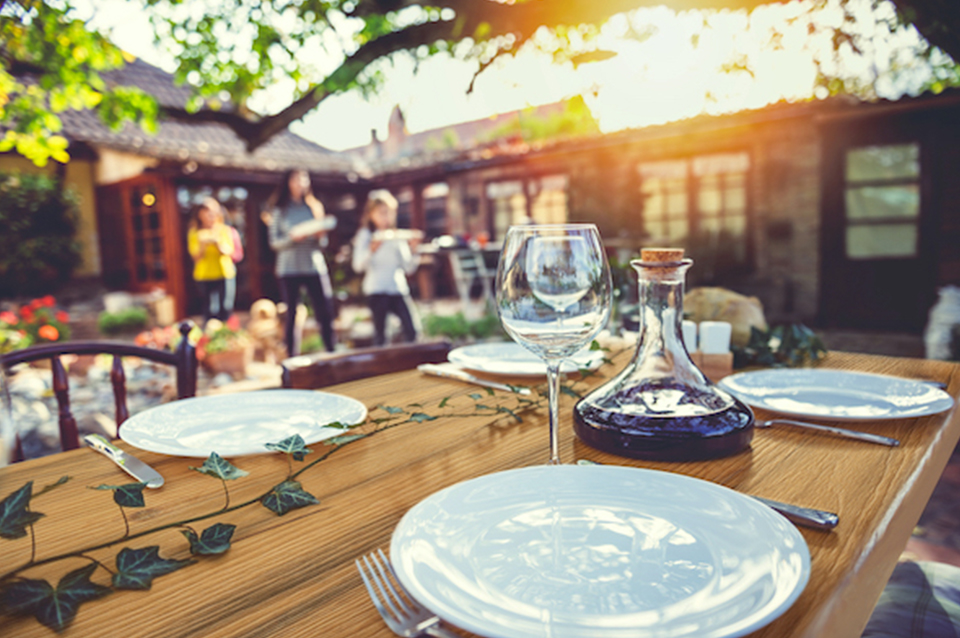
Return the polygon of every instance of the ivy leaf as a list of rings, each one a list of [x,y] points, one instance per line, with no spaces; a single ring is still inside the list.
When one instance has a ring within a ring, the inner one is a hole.
[[[497,407],[497,412],[502,413],[508,414],[518,423],[522,423],[523,419],[512,410],[502,406]]]
[[[601,345],[597,340],[593,340],[590,346],[589,351],[597,351],[610,352],[610,349]]]
[[[26,579],[15,583],[5,590],[2,598],[4,606],[13,613],[22,614],[33,614],[39,622],[60,633],[69,626],[75,617],[80,604],[103,597],[111,592],[110,588],[91,582],[89,577],[98,566],[95,562],[73,571],[64,576],[55,589],[45,580]]]
[[[380,407],[384,410],[390,414],[398,414],[404,412],[402,408],[386,406],[381,405]]]
[[[189,540],[191,553],[195,555],[212,555],[224,553],[230,548],[230,541],[237,526],[230,524],[217,523],[205,529],[199,536],[192,530],[182,530],[183,535]]]
[[[72,477],[65,475],[60,477],[55,483],[43,487],[40,491],[33,495],[34,498],[44,494],[69,481]]]
[[[485,390],[488,396],[494,396],[495,393],[493,389],[491,388],[485,388]]]
[[[408,420],[413,422],[420,423],[427,421],[435,420],[437,417],[429,415],[425,413],[419,412],[411,414]]]
[[[572,397],[578,399],[582,398],[582,395],[581,395],[570,387],[565,385],[560,387],[560,390],[562,393]]]
[[[106,485],[100,485],[92,489],[101,490],[112,490],[114,500],[120,507],[139,508],[145,506],[143,491],[147,483],[138,482],[116,486]]]
[[[335,445],[337,446],[346,444],[350,442],[364,438],[368,435],[365,434],[354,434],[350,435],[343,435],[326,439],[323,443],[330,445]]]
[[[0,537],[8,539],[14,539],[23,537],[27,535],[26,527],[45,515],[38,512],[32,512],[27,509],[31,498],[33,481],[29,481],[24,486],[12,493],[0,503]]]
[[[279,515],[283,515],[292,510],[319,503],[318,499],[302,489],[301,485],[298,481],[287,480],[274,487],[261,501],[262,505]]]
[[[483,396],[482,394],[478,393],[471,393],[467,396],[475,401],[479,400],[484,397]]]
[[[444,397],[438,405],[438,408],[442,408],[446,406],[450,398],[449,395],[448,397]]]
[[[118,589],[141,590],[150,589],[153,578],[175,571],[194,562],[193,560],[186,560],[164,559],[158,556],[159,546],[151,546],[139,549],[123,548],[116,557],[116,563],[117,573],[113,575],[112,585]]]
[[[248,475],[249,473],[236,467],[213,451],[200,468],[190,466],[190,469],[225,480],[234,480]]]
[[[296,461],[303,461],[306,454],[312,453],[312,450],[306,447],[304,440],[299,434],[295,434],[278,443],[268,443],[264,446],[270,450],[291,454]]]

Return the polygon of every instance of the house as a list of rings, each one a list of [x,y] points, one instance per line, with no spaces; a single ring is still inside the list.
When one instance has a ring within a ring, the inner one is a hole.
[[[960,90],[892,101],[863,102],[846,97],[792,104],[784,103],[728,115],[702,117],[605,135],[590,133],[540,140],[502,139],[433,156],[404,153],[410,142],[387,139],[360,150],[375,170],[370,182],[406,195],[412,206],[411,224],[429,230],[427,193],[443,193],[443,201],[429,203],[448,232],[502,238],[508,226],[529,217],[540,223],[569,220],[596,222],[608,247],[620,247],[623,255],[635,254],[642,244],[685,245],[696,263],[689,273],[693,284],[723,284],[759,297],[773,321],[800,321],[816,326],[920,332],[940,286],[960,283],[960,127]],[[460,126],[418,134],[420,138],[462,138]],[[391,126],[391,137],[405,135],[400,127]]]
[[[387,138],[338,154],[285,131],[253,154],[223,125],[163,121],[158,136],[149,136],[130,124],[118,132],[107,130],[91,112],[65,113],[64,126],[73,159],[63,170],[67,182],[77,187],[85,204],[80,235],[85,247],[81,275],[101,277],[108,285],[137,291],[160,286],[176,297],[181,312],[195,309],[184,237],[190,207],[203,196],[213,194],[229,208],[244,231],[247,256],[239,275],[240,304],[276,292],[265,228],[258,217],[264,201],[287,168],[307,168],[327,209],[340,220],[332,248],[353,236],[366,195],[373,188],[390,188],[401,202],[401,225],[420,228],[429,235],[487,236],[496,243],[510,225],[530,218],[537,222],[590,221],[597,223],[610,251],[624,258],[651,244],[685,245],[696,263],[689,273],[692,284],[721,284],[759,297],[772,321],[801,321],[815,326],[920,332],[939,287],[960,281],[960,135],[960,90],[890,101],[863,102],[850,98],[776,104],[760,109],[603,134],[579,99],[410,135],[400,109],[393,109]],[[167,104],[184,104],[189,91],[174,84],[170,75],[139,61],[115,72],[110,81],[141,86]],[[0,156],[0,169],[7,169],[17,159]]]
[[[179,316],[199,310],[199,298],[192,284],[192,263],[186,249],[186,234],[192,209],[207,195],[219,199],[244,237],[246,257],[238,269],[238,304],[246,304],[263,295],[274,294],[273,259],[259,215],[267,198],[289,169],[309,170],[317,190],[325,200],[339,200],[359,178],[353,160],[285,131],[254,152],[246,153],[243,142],[227,126],[215,123],[197,124],[163,120],[154,136],[129,123],[117,132],[105,126],[94,111],[67,111],[61,114],[64,135],[69,141],[70,163],[45,170],[59,170],[66,185],[79,192],[81,203],[78,237],[82,245],[82,262],[75,276],[100,279],[110,288],[144,293],[160,288],[175,298]],[[138,59],[122,68],[105,74],[108,84],[135,86],[155,96],[163,106],[184,106],[191,91],[175,84],[171,75]],[[15,154],[0,155],[0,170],[42,171]]]

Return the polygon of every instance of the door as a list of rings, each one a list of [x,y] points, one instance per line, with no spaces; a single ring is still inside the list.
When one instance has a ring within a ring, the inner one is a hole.
[[[821,247],[821,320],[827,326],[856,329],[902,331],[918,333],[922,330],[934,292],[936,255],[932,246],[934,225],[930,193],[930,152],[917,136],[871,140],[866,136],[845,139],[838,134],[838,143],[825,142]],[[874,124],[874,130],[882,130],[882,126]]]
[[[160,289],[176,298],[178,316],[184,316],[184,293],[180,243],[177,239],[182,232],[172,188],[167,180],[160,175],[146,174],[132,179],[102,187],[99,193],[101,229],[101,242],[104,258],[104,273],[116,279],[116,283],[129,291],[144,293]]]

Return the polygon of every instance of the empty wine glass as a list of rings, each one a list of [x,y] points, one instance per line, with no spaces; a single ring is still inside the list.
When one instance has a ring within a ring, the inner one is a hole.
[[[560,364],[593,340],[608,320],[611,306],[611,281],[609,268],[596,226],[592,224],[518,225],[510,228],[504,242],[497,273],[497,309],[506,332],[516,341],[546,361],[549,392],[550,464],[559,464],[558,427],[558,404]]]

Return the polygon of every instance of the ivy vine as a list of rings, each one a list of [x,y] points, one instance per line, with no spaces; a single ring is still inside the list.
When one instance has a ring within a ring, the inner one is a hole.
[[[418,424],[439,419],[501,414],[517,423],[523,422],[523,413],[546,406],[545,388],[538,388],[538,399],[527,398],[517,392],[498,392],[512,397],[515,403],[509,406],[481,402],[498,394],[492,389],[465,395],[473,401],[472,411],[457,410],[450,395],[439,401],[436,407],[445,412],[431,415],[423,404],[410,404],[405,407],[378,405],[363,423],[350,427],[333,424],[344,429],[344,434],[322,441],[327,451],[295,471],[293,462],[304,462],[315,450],[308,447],[299,434],[275,443],[266,443],[266,450],[287,455],[289,472],[282,481],[261,495],[231,506],[228,482],[240,479],[250,474],[213,452],[200,467],[189,467],[195,471],[219,479],[224,493],[224,507],[192,518],[132,532],[125,509],[145,507],[144,484],[137,482],[118,485],[99,485],[89,489],[110,491],[124,522],[124,533],[113,540],[37,560],[33,527],[46,515],[33,509],[32,504],[42,495],[70,481],[68,475],[34,493],[32,480],[0,501],[0,539],[16,541],[29,535],[31,544],[30,558],[24,564],[0,575],[0,611],[8,615],[32,615],[41,623],[59,633],[65,630],[75,618],[81,605],[124,590],[149,590],[154,579],[194,564],[204,556],[219,555],[229,550],[236,526],[219,521],[197,532],[192,525],[258,503],[279,517],[295,509],[318,504],[319,500],[304,489],[296,478],[347,445],[404,424]],[[189,545],[190,559],[172,559],[161,556],[161,546],[122,547],[116,555],[113,569],[87,555],[91,552],[130,542],[170,528],[179,528]],[[87,559],[89,564],[64,575],[55,586],[46,580],[26,578],[20,575],[29,569],[73,558]],[[581,396],[575,387],[597,371],[582,370],[581,378],[563,387],[564,392],[575,397]],[[99,568],[110,574],[109,586],[90,580]],[[361,431],[362,426],[374,426],[370,431]],[[592,349],[602,349],[595,342]]]

